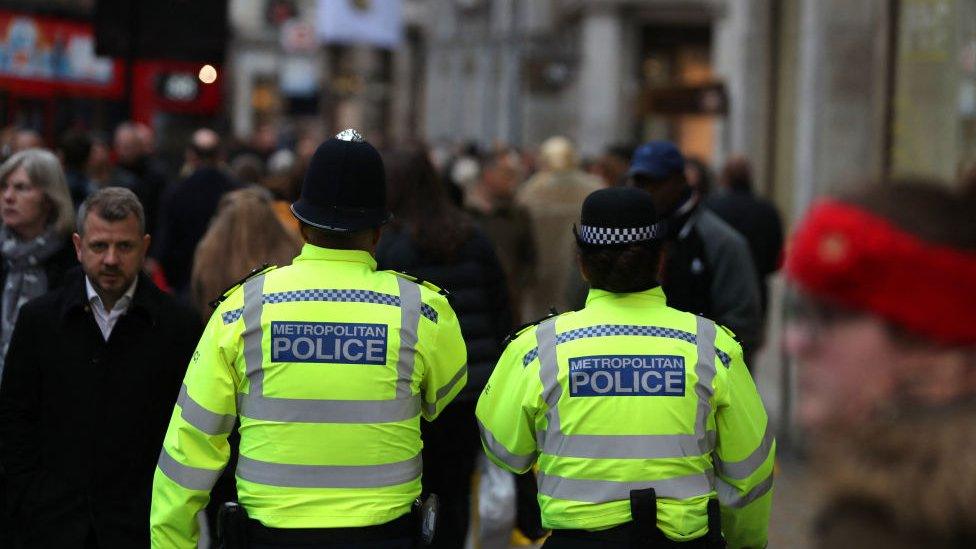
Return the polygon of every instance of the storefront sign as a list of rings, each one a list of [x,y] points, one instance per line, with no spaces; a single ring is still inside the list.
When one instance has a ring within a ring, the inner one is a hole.
[[[0,10],[0,81],[6,88],[36,94],[58,94],[115,97],[122,93],[121,67],[117,59],[95,56],[94,37],[91,26],[85,23]]]

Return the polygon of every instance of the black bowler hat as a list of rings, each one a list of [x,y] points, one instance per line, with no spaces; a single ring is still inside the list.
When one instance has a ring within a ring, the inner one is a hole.
[[[380,153],[355,130],[347,129],[321,144],[314,153],[304,179],[301,196],[291,207],[293,215],[302,222],[321,229],[341,232],[356,231],[377,227],[389,221],[392,217],[386,206],[386,185],[384,165]]]
[[[586,197],[582,206],[581,223],[578,228],[574,227],[578,243],[582,246],[614,246],[663,239],[666,233],[663,221],[658,219],[650,193],[634,187],[614,187],[594,191]]]

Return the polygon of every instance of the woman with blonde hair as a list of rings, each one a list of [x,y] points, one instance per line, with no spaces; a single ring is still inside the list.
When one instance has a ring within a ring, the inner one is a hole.
[[[60,285],[65,272],[77,262],[70,240],[74,222],[74,210],[63,170],[56,156],[47,150],[32,148],[15,153],[0,166],[0,265],[0,310],[3,314],[0,329],[0,373],[3,368],[3,361],[20,307],[25,303]]]
[[[268,191],[253,186],[226,194],[222,199],[206,233],[196,248],[191,278],[191,302],[206,319],[212,311],[208,304],[232,284],[246,275],[257,266],[268,263],[280,266],[288,264],[300,251],[301,241],[281,224],[272,207],[272,197]]]

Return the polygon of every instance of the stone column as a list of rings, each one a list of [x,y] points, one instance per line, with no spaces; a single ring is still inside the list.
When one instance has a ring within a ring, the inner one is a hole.
[[[623,21],[615,5],[594,3],[585,8],[582,24],[582,60],[579,77],[580,86],[579,149],[582,156],[598,155],[607,145],[619,139],[623,135],[621,89],[624,82],[622,55],[624,48],[624,36]]]
[[[858,178],[878,176],[883,171],[887,99],[889,4],[888,0],[803,0],[800,16],[799,74],[794,199],[794,216],[801,216],[814,198]]]
[[[725,3],[724,15],[715,22],[714,66],[717,76],[725,82],[728,95],[729,110],[716,143],[714,169],[719,170],[729,156],[737,154],[745,155],[752,163],[757,192],[765,186],[767,161],[770,146],[768,142],[770,67],[769,49],[771,45],[770,0],[740,0]]]

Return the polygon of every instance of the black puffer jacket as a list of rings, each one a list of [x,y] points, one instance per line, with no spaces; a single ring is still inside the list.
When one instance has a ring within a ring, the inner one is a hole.
[[[480,229],[474,228],[470,237],[460,248],[451,262],[435,261],[422,255],[408,232],[401,228],[392,228],[384,232],[376,251],[378,268],[401,271],[428,281],[451,292],[450,302],[458,317],[467,348],[468,372],[468,383],[457,399],[461,401],[475,401],[486,383],[501,353],[503,340],[512,328],[512,317],[504,273],[491,243]]]

